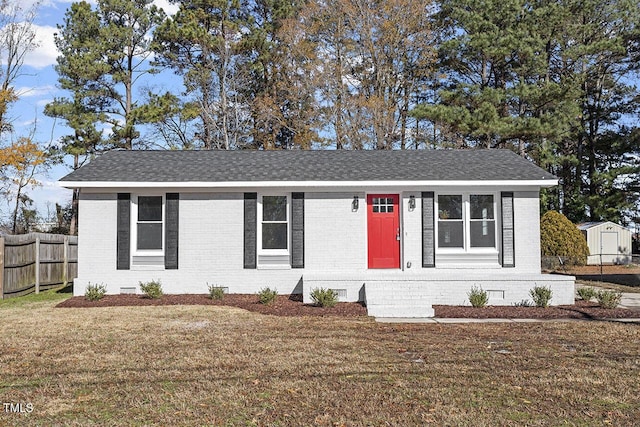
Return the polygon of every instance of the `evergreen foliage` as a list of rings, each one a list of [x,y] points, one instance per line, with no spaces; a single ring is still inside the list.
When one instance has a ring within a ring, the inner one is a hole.
[[[270,287],[266,287],[261,289],[258,293],[258,299],[261,304],[263,304],[267,305],[273,303],[276,299],[278,294],[276,289],[271,289]]]
[[[477,308],[481,308],[486,306],[488,302],[488,293],[481,288],[474,285],[471,289],[467,294],[470,302],[472,306]]]
[[[608,309],[614,309],[621,303],[622,293],[619,291],[603,289],[604,290],[600,290],[596,293],[596,297],[601,307]]]
[[[335,290],[326,288],[314,288],[311,292],[311,298],[315,305],[322,307],[330,308],[335,306],[338,301],[338,294]]]
[[[86,288],[85,293],[85,298],[90,301],[97,301],[103,298],[106,293],[106,286],[103,284],[93,284],[89,283]]]
[[[589,251],[586,240],[578,228],[562,214],[555,211],[547,211],[542,217],[540,222],[541,240],[541,250],[542,256],[551,256],[568,257],[567,262],[578,265],[585,265]]]
[[[639,193],[633,189],[638,188],[638,127],[628,119],[637,116],[640,106],[638,89],[632,83],[639,76],[638,48],[640,11],[636,3],[617,0],[604,3],[598,0],[529,3],[519,0],[441,0],[433,21],[441,40],[438,45],[438,77],[433,82],[433,98],[417,107],[411,114],[433,123],[437,146],[456,147],[509,148],[534,161],[560,178],[560,186],[542,191],[542,210],[560,210],[573,222],[608,220],[624,222],[634,219]]]
[[[552,298],[553,293],[550,287],[540,286],[536,286],[530,290],[530,294],[536,307],[547,308]]]
[[[160,280],[153,280],[148,282],[139,282],[140,289],[145,297],[153,299],[161,298],[163,294],[162,288]]]
[[[592,299],[597,296],[597,290],[592,287],[581,287],[577,289],[577,293],[580,298],[584,301],[588,302]]]
[[[431,3],[418,0],[187,0],[169,3],[178,5],[177,13],[167,17],[149,0],[100,0],[71,3],[54,39],[61,54],[57,65],[60,87],[69,94],[50,103],[44,113],[63,120],[72,131],[60,141],[61,151],[74,157],[74,169],[95,153],[114,148],[143,148],[153,143],[170,149],[305,149],[330,146],[340,149],[477,148],[504,148],[513,150],[559,177],[560,186],[541,191],[542,210],[562,211],[572,222],[609,220],[624,223],[635,220],[640,191],[640,127],[635,119],[640,112],[640,92],[634,83],[640,75],[640,9],[635,1],[568,0],[561,2],[526,2],[522,0],[441,0]],[[143,77],[153,75],[161,67],[173,70],[184,83],[175,88],[142,87]],[[0,132],[9,128],[5,108],[17,99],[10,84],[0,87]],[[155,132],[145,141],[142,126]]]
[[[207,284],[209,295],[210,298],[216,300],[221,300],[223,299],[225,294],[224,289],[225,288],[215,285],[213,285]]]

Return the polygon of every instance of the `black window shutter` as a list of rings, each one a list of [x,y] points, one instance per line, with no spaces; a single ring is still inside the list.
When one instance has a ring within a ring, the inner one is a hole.
[[[167,193],[165,200],[165,269],[178,269],[178,265],[179,223],[179,193]]]
[[[131,218],[130,193],[117,193],[117,264],[116,268],[119,270],[128,270],[130,267],[130,234]]]
[[[257,193],[244,193],[244,269],[256,269],[257,245]]]
[[[304,268],[304,193],[292,193],[291,226],[292,241],[291,254],[291,268]]]
[[[514,219],[513,196],[513,192],[501,192],[502,236],[502,267],[515,267],[515,256],[514,233]]]
[[[431,268],[435,267],[435,230],[434,223],[435,219],[434,206],[434,192],[422,192],[421,199],[422,197],[422,266],[425,268]]]

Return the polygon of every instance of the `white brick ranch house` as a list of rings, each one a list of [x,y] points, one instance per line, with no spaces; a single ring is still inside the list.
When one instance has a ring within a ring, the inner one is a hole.
[[[283,294],[302,294],[306,302],[313,287],[336,289],[342,301],[365,301],[370,315],[380,317],[432,317],[432,304],[468,305],[467,293],[474,285],[488,291],[491,305],[510,305],[529,298],[529,290],[539,284],[553,289],[552,304],[573,304],[574,278],[540,274],[539,189],[558,184],[555,177],[509,150],[316,151],[290,151],[110,151],[61,179],[61,186],[80,189],[78,277],[74,282],[74,295],[83,295],[88,282],[105,284],[109,293],[139,292],[138,282],[160,279],[165,293],[207,293],[207,284],[219,285],[232,293],[255,293],[268,286]]]

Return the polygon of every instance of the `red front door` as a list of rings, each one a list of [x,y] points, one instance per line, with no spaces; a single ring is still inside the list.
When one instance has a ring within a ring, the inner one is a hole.
[[[400,239],[399,216],[399,195],[395,194],[372,194],[367,196],[368,245],[368,268],[400,268]]]

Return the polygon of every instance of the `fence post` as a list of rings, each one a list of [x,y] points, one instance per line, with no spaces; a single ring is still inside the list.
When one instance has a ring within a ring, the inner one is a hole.
[[[0,299],[4,299],[4,238],[0,236]]]
[[[603,282],[603,268],[602,253],[599,254],[600,260],[600,282]]]
[[[35,244],[35,293],[38,294],[40,289],[40,237],[36,237]]]
[[[64,287],[65,286],[67,286],[68,280],[68,275],[69,247],[69,237],[65,235],[63,241],[64,246],[63,253],[63,275],[62,279]]]

